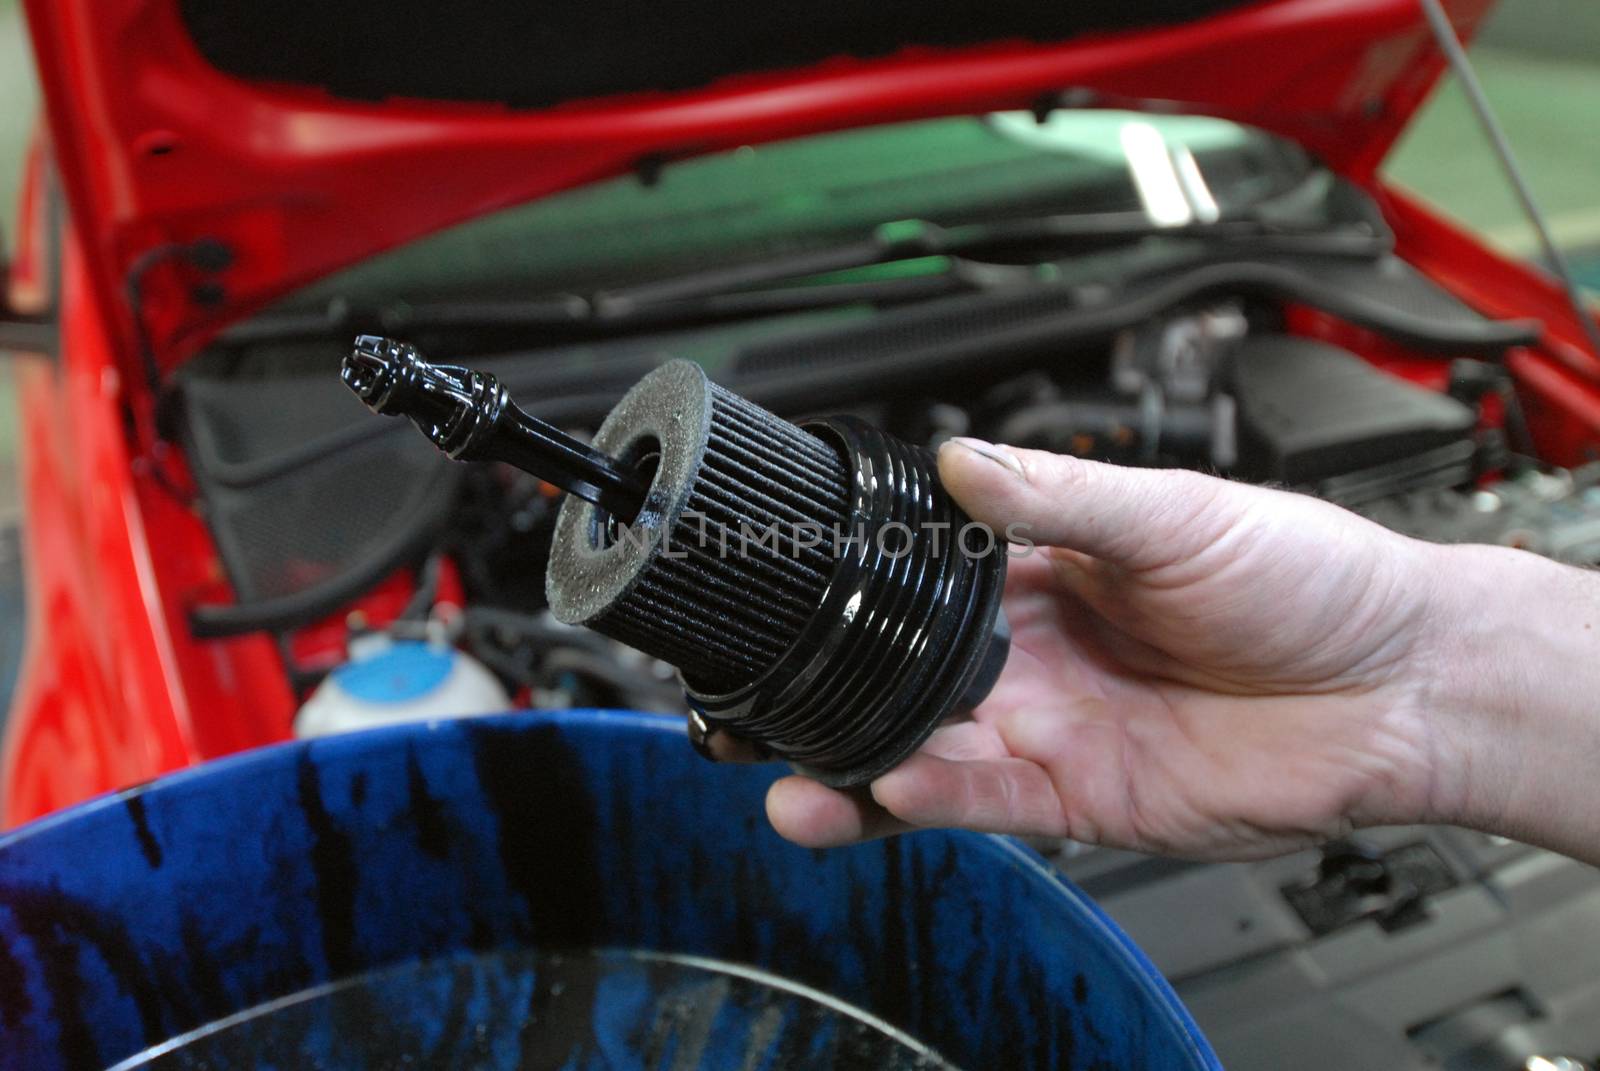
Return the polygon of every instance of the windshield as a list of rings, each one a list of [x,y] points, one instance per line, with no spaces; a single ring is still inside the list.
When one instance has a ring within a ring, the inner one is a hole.
[[[1065,213],[1142,212],[1158,225],[1210,223],[1293,187],[1316,167],[1297,146],[1259,131],[1217,119],[1111,111],[1057,110],[1043,123],[1027,112],[909,122],[746,147],[641,170],[477,219],[368,260],[295,295],[279,309],[309,310],[340,299],[363,307],[455,299],[518,298],[619,286],[786,251],[800,251],[858,238],[888,221],[917,219],[948,226]]]

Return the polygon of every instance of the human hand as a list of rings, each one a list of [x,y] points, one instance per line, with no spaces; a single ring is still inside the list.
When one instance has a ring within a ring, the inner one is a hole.
[[[1371,824],[1441,819],[1464,806],[1460,734],[1429,715],[1445,644],[1438,642],[1441,548],[1416,542],[1318,499],[1182,472],[1123,468],[1043,453],[959,440],[940,450],[940,478],[971,516],[999,531],[1019,522],[1037,547],[1011,561],[1005,603],[1014,638],[1006,671],[972,720],[942,727],[914,757],[859,792],[838,792],[796,775],[772,786],[768,814],[779,833],[804,845],[827,846],[925,825],[1040,835],[1199,858],[1250,858],[1282,853]]]

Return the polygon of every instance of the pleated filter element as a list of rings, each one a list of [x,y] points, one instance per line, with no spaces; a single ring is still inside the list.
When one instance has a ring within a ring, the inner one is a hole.
[[[693,365],[674,365],[652,377],[653,391],[623,400],[595,441],[600,448],[653,465],[654,505],[631,532],[596,533],[593,507],[574,501],[564,506],[562,528],[572,539],[557,538],[550,593],[558,618],[584,625],[670,663],[703,688],[728,691],[748,683],[782,657],[814,615],[834,573],[835,532],[845,530],[850,507],[850,475],[835,446],[712,383]],[[611,572],[586,586],[571,570],[585,568],[595,554],[615,556]],[[614,596],[607,600],[587,598],[596,582]],[[649,549],[605,545],[654,540]],[[573,552],[564,544],[585,541]]]
[[[843,527],[848,507],[848,476],[835,450],[808,432],[712,384],[712,411],[704,458],[672,537],[671,546],[593,628],[673,664],[702,685],[731,689],[745,683],[779,659],[817,609],[833,572],[834,527]]]

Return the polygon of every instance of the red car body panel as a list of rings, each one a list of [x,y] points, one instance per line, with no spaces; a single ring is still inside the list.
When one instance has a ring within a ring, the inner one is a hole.
[[[149,455],[137,455],[121,368],[113,357],[104,306],[93,300],[75,230],[69,228],[61,252],[59,359],[19,357],[15,366],[21,444],[28,643],[8,722],[0,796],[7,824],[24,821],[97,793],[212,757],[287,736],[294,700],[274,644],[262,636],[203,643],[190,637],[183,614],[193,597],[217,591],[221,566],[201,520],[158,479]]]
[[[736,79],[691,93],[587,102],[531,113],[420,103],[356,104],[235,81],[207,67],[186,38],[171,0],[27,0],[47,105],[49,147],[32,154],[11,280],[14,308],[32,312],[46,305],[47,279],[59,268],[59,354],[16,363],[23,446],[29,645],[7,728],[0,798],[10,825],[183,765],[287,737],[296,701],[277,645],[264,637],[200,642],[188,633],[186,609],[228,594],[214,543],[188,499],[182,458],[160,441],[136,323],[144,325],[157,369],[171,370],[225,323],[326,272],[464,218],[626,170],[648,154],[679,154],[890,120],[1028,106],[1047,91],[1091,87],[1106,104],[1166,100],[1195,111],[1241,119],[1299,140],[1380,199],[1403,256],[1487,315],[1542,318],[1548,329],[1542,345],[1510,355],[1541,449],[1558,464],[1582,461],[1600,440],[1600,367],[1561,291],[1539,272],[1498,256],[1412,200],[1377,184],[1376,166],[1441,69],[1414,0],[1280,0],[1183,26],[1041,46],[1004,44],[952,53],[923,52]],[[123,279],[152,248],[218,236],[235,250],[219,304],[192,304],[187,279],[169,265],[151,273],[141,309],[129,305]],[[1438,386],[1447,362],[1416,358],[1387,342],[1322,315],[1296,309],[1292,329],[1333,339],[1398,372]],[[66,190],[72,223],[58,231],[44,205],[47,167],[54,165]],[[381,623],[405,600],[403,583],[369,596],[370,617]],[[1489,5],[1486,0],[1451,3],[1458,25],[1468,31]],[[300,636],[300,645],[339,645],[339,627]]]
[[[27,0],[56,158],[84,241],[96,297],[122,319],[117,337],[126,346],[133,338],[123,282],[139,258],[159,246],[215,237],[234,250],[234,264],[219,276],[222,300],[196,304],[189,295],[196,278],[170,263],[150,271],[141,315],[157,363],[167,368],[195,351],[215,330],[273,297],[351,262],[466,218],[630,169],[639,161],[893,120],[1033,106],[1046,93],[1087,90],[1104,102],[1150,101],[1248,122],[1297,140],[1353,179],[1368,177],[1443,66],[1415,0],[1277,0],[1170,27],[1079,37],[1054,45],[1005,43],[952,51],[919,49],[872,60],[841,59],[806,70],[744,75],[696,91],[578,102],[538,111],[417,102],[358,103],[226,77],[201,59],[172,0]],[[1473,29],[1491,0],[1451,0],[1451,14],[1466,33]]]

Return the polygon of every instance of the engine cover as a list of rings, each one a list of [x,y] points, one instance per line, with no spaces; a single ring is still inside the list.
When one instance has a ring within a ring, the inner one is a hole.
[[[1472,408],[1446,395],[1418,387],[1383,372],[1343,349],[1313,340],[1269,335],[1244,340],[1232,356],[1230,376],[1239,416],[1239,458],[1235,474],[1245,479],[1313,489],[1343,502],[1363,500],[1419,486],[1450,486],[1470,479],[1477,417]]]

